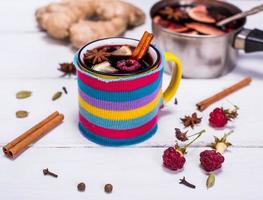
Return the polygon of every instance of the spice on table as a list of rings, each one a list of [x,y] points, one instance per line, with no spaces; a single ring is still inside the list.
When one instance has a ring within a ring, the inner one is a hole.
[[[28,112],[24,110],[21,110],[16,112],[16,117],[19,118],[26,118],[27,117],[29,113]]]
[[[23,90],[16,93],[16,98],[19,99],[24,99],[29,97],[33,94],[32,93],[31,91]]]
[[[68,92],[65,86],[63,86],[62,89],[66,95],[67,93],[68,95]]]
[[[183,132],[178,128],[175,128],[175,130],[176,134],[175,132],[176,137],[178,140],[183,142],[188,140],[187,133],[189,131]]]
[[[58,176],[58,175],[52,172],[50,172],[48,168],[44,169],[43,170],[43,174],[46,176],[47,175],[57,178]]]
[[[58,99],[62,96],[62,92],[60,91],[56,92],[52,97],[52,101],[54,101]]]
[[[104,187],[104,191],[107,193],[111,193],[113,189],[113,186],[110,184],[106,184]]]
[[[63,77],[64,76],[69,75],[67,76],[76,75],[76,69],[73,63],[60,63],[62,64],[58,64],[61,66],[57,69],[60,71],[64,73]]]
[[[181,118],[181,120],[183,124],[185,127],[189,127],[190,126],[191,128],[195,127],[193,126],[200,123],[202,118],[200,116],[200,119],[197,115],[197,113],[193,113],[191,116],[187,116],[187,115],[183,118]]]
[[[187,181],[186,180],[184,176],[182,180],[181,178],[179,184],[182,184],[190,188],[195,189],[196,187],[196,186]]]
[[[252,78],[251,77],[247,77],[245,78],[239,82],[235,84],[230,87],[229,87],[218,93],[196,104],[198,110],[201,111],[205,110],[207,107],[219,100],[220,100],[230,94],[248,85],[252,80]]]
[[[176,97],[174,100],[174,104],[177,105],[178,103],[178,101]]]
[[[78,191],[83,192],[85,191],[86,187],[85,183],[82,182],[78,184],[77,187]]]
[[[214,186],[215,182],[215,175],[213,174],[209,174],[209,175],[206,182],[207,189],[208,189]]]
[[[54,128],[63,121],[64,117],[64,115],[56,111],[40,122],[21,135],[16,138],[3,147],[3,151],[7,157],[14,159],[16,157],[25,150],[29,147],[29,145],[36,141],[42,137],[49,131]]]

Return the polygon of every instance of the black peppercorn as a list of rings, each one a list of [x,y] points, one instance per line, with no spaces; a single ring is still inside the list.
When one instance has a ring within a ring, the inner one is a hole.
[[[84,192],[86,187],[85,183],[82,182],[77,185],[78,191],[83,192]]]
[[[106,184],[104,187],[104,191],[107,193],[111,193],[113,189],[113,186],[110,184]]]

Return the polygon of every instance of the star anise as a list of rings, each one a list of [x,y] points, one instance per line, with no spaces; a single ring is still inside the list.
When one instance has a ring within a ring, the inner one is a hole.
[[[109,56],[110,56],[110,53],[106,51],[108,50],[105,48],[99,50],[98,49],[88,50],[87,51],[84,55],[83,59],[85,60],[83,61],[87,61],[92,60],[92,62],[93,64],[100,63],[104,61],[107,61]]]
[[[167,18],[169,20],[173,20],[178,21],[185,20],[189,18],[188,13],[183,10],[182,10],[179,8],[173,8],[168,6],[166,7],[160,11],[160,14]]]
[[[174,10],[174,14],[173,17],[175,21],[179,21],[180,23],[180,21],[189,19],[189,17],[186,11],[182,10],[179,8],[178,8]]]
[[[175,128],[175,133],[176,137],[178,140],[183,142],[188,140],[187,133],[189,131],[184,132],[180,132],[182,131],[178,128]]]
[[[160,15],[161,14],[167,18],[168,19],[173,19],[174,15],[174,9],[172,7],[166,6],[165,8],[160,11]]]
[[[76,75],[76,69],[73,63],[60,63],[62,64],[58,64],[61,66],[57,69],[60,71],[64,73],[63,77],[64,76],[69,75],[69,76],[73,74],[74,75]]]
[[[186,116],[183,118],[181,118],[181,120],[185,127],[189,127],[190,126],[191,128],[195,127],[193,126],[200,123],[202,118],[198,118],[197,115],[197,113],[194,113],[190,116]]]

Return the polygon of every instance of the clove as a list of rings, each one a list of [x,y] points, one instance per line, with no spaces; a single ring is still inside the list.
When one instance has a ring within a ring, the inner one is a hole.
[[[62,88],[65,94],[68,94],[68,92],[65,86],[62,87]]]
[[[49,175],[56,178],[58,177],[58,175],[54,173],[49,171],[47,167],[46,169],[43,169],[43,174],[46,175],[44,176]]]
[[[182,180],[181,178],[179,184],[182,184],[190,188],[195,189],[196,187],[196,186],[192,184],[187,181],[186,180],[184,176]]]

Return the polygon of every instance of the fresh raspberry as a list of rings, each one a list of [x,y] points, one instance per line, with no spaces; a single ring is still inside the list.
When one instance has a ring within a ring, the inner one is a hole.
[[[228,120],[228,119],[223,109],[224,108],[215,108],[210,114],[209,122],[212,127],[216,127],[219,128],[223,127],[227,124]]]
[[[167,168],[171,170],[177,170],[183,168],[184,165],[186,160],[185,159],[184,157],[179,151],[172,147],[169,147],[169,148],[165,150],[162,157],[163,159],[163,165]]]
[[[220,153],[215,151],[216,150],[206,150],[200,153],[200,159],[201,165],[205,171],[210,172],[221,168],[223,161],[224,163],[224,158]]]
[[[121,60],[117,62],[117,68],[118,68],[123,71],[129,72],[133,72],[139,69],[140,67],[141,69],[141,65],[137,60],[131,59],[127,59],[129,60]]]

